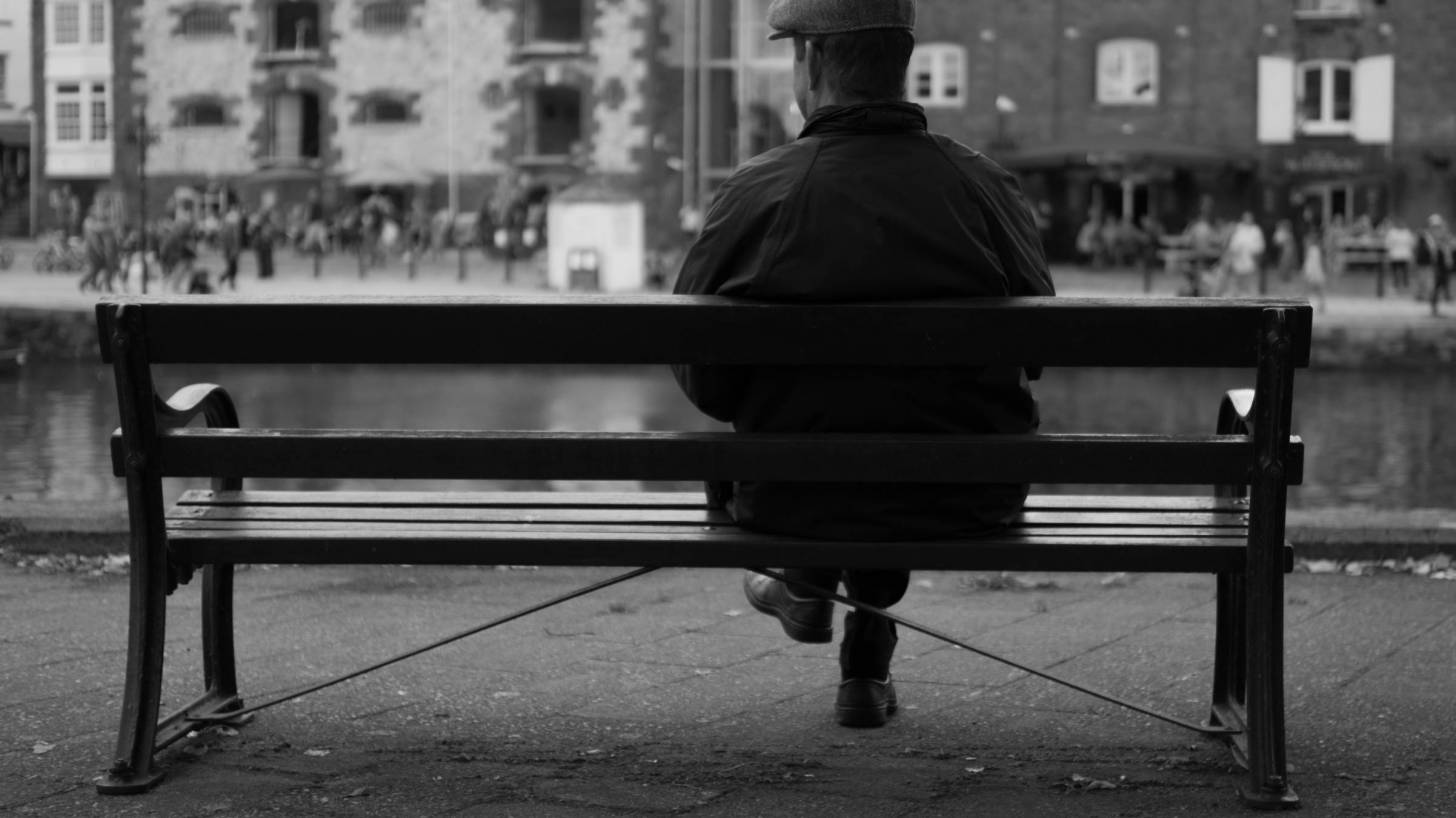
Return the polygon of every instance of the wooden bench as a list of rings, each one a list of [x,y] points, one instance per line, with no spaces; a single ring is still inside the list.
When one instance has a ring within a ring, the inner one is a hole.
[[[1293,565],[1284,534],[1287,486],[1301,481],[1302,445],[1290,429],[1293,372],[1308,363],[1312,313],[1304,302],[1268,300],[1026,298],[929,303],[780,305],[682,296],[232,300],[212,297],[108,298],[97,307],[104,358],[114,366],[122,423],[112,442],[115,470],[127,479],[132,574],[127,675],[115,764],[98,786],[103,793],[140,792],[161,778],[154,751],[242,707],[233,664],[232,567],[246,563],[496,564],[632,566],[827,566],[953,570],[1192,572],[1217,574],[1217,625],[1211,717],[1250,772],[1244,796],[1257,807],[1298,803],[1286,777],[1283,701],[1283,576]],[[218,385],[190,385],[166,400],[154,393],[154,368],[172,364],[649,364],[930,366],[994,364],[1065,367],[1242,367],[1251,370],[1255,389],[1225,395],[1212,434],[862,435],[313,429],[241,428],[231,400]],[[1176,485],[1197,497],[1034,494],[1021,520],[1001,535],[968,540],[881,544],[811,540],[743,531],[698,491],[644,493],[248,491],[242,478],[390,478],[510,480],[1014,482],[1105,486]],[[200,567],[203,614],[204,691],[196,701],[159,720],[166,597]],[[212,490],[188,492],[169,509],[163,478],[213,478]]]

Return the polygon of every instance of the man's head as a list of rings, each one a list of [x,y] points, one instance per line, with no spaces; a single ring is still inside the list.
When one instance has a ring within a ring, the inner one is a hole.
[[[768,24],[775,30],[770,39],[794,38],[795,99],[805,117],[824,105],[904,99],[905,75],[914,45],[915,0],[774,0],[768,11]]]

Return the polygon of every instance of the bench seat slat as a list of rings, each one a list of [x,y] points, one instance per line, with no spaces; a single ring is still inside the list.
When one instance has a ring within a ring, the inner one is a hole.
[[[780,565],[894,568],[909,564],[925,570],[1110,571],[1212,573],[1243,570],[1247,552],[1241,537],[1189,537],[1160,540],[1132,537],[1023,536],[1007,535],[977,540],[900,542],[892,544],[811,540],[770,536],[715,536],[704,533],[689,538],[677,533],[597,531],[577,534],[559,532],[399,531],[390,532],[253,530],[244,532],[202,530],[174,532],[169,545],[179,557],[198,563],[381,564],[537,564],[595,566],[669,565],[687,567],[740,567],[750,565]],[[1292,550],[1285,548],[1285,564],[1292,564]]]
[[[485,524],[511,523],[605,525],[635,524],[646,525],[733,525],[732,519],[726,511],[701,508],[584,509],[580,508],[382,508],[300,507],[185,506],[174,508],[168,517],[179,524],[183,522],[341,522],[370,525],[378,523]],[[1102,513],[1083,511],[1033,510],[1022,513],[1015,526],[1031,528],[1116,526],[1133,528],[1208,527],[1244,529],[1246,522],[1242,514],[1202,512],[1180,514],[1171,512],[1133,512]]]
[[[208,489],[192,489],[183,493],[177,505],[227,506],[232,505],[262,506],[365,507],[379,508],[408,507],[528,508],[549,507],[576,508],[641,508],[646,507],[705,508],[703,491],[646,492],[546,491],[468,491],[446,492],[408,491],[362,491],[246,490],[234,492],[219,492]],[[1247,502],[1208,495],[1130,496],[1125,495],[1043,494],[1032,493],[1024,506],[1029,510],[1059,509],[1066,510],[1155,510],[1192,513],[1207,511],[1244,514],[1248,511]]]
[[[600,531],[615,535],[625,533],[661,533],[692,539],[736,539],[744,537],[742,530],[730,525],[705,525],[639,522],[598,523],[520,522],[486,523],[419,521],[352,522],[348,521],[264,520],[205,520],[179,520],[168,523],[172,532],[224,531],[239,534],[261,531],[286,531],[307,534],[314,532],[356,532],[361,538],[380,532],[468,534],[473,532],[483,537],[512,532],[537,532],[574,534],[588,534]],[[1144,527],[1109,525],[1051,527],[1025,526],[1008,527],[1003,536],[1020,538],[1061,537],[1082,537],[1090,540],[1109,539],[1173,539],[1211,537],[1221,538],[1242,537],[1242,532],[1233,528],[1188,526]]]
[[[157,459],[162,476],[211,478],[223,468],[241,477],[416,479],[730,480],[735,479],[841,482],[987,482],[1202,485],[1244,483],[1249,477],[1252,441],[1242,436],[1103,435],[1099,434],[1021,435],[827,435],[820,437],[723,433],[638,433],[574,432],[214,429],[181,429],[162,435]],[[1301,482],[1303,443],[1292,437],[1288,450],[1288,483]],[[113,465],[124,467],[124,456],[117,437]]]

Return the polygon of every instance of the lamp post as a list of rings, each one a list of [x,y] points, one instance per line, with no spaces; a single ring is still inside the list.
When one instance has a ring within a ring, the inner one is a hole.
[[[138,102],[135,107],[133,138],[137,146],[139,245],[142,266],[141,293],[146,295],[149,277],[148,246],[147,158],[149,144],[153,138],[147,124],[145,102]]]
[[[996,118],[996,136],[993,144],[999,149],[1008,149],[1010,145],[1008,134],[1008,121],[1010,116],[1018,111],[1017,103],[1007,95],[998,95],[995,100]]]

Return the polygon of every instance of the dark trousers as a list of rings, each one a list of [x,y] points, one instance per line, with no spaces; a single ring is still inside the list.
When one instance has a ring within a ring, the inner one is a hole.
[[[260,243],[255,247],[258,269],[258,277],[262,279],[272,278],[274,274],[273,251],[271,244],[265,243]]]
[[[1448,302],[1452,301],[1451,287],[1450,283],[1451,271],[1443,265],[1437,264],[1433,271],[1433,283],[1430,295],[1430,304],[1432,315],[1438,314],[1439,308],[1439,301],[1443,299]]]
[[[898,640],[895,623],[882,617],[851,609],[845,614],[843,635],[840,648],[841,679],[862,678],[884,679],[889,675],[892,656]],[[834,592],[842,581],[848,598],[880,608],[888,608],[902,599],[908,587],[909,571],[886,570],[786,569],[784,573],[787,578]]]
[[[225,268],[219,280],[219,289],[226,285],[236,290],[236,282],[239,266],[239,258],[237,254],[225,254]]]

